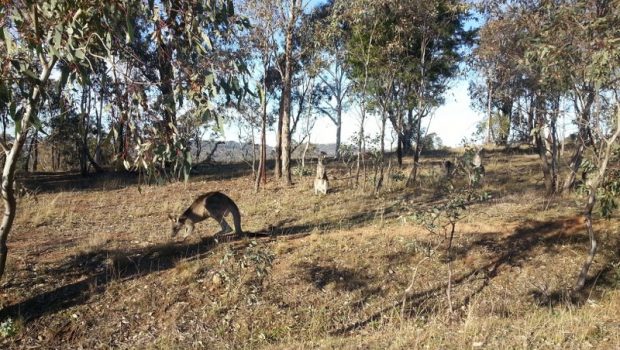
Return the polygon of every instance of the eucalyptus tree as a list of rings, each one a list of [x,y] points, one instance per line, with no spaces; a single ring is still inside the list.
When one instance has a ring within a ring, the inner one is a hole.
[[[306,147],[310,139],[311,129],[315,122],[316,118],[314,107],[318,105],[322,95],[320,91],[320,74],[323,68],[321,58],[321,52],[322,46],[321,42],[318,38],[319,33],[322,29],[315,20],[316,16],[316,10],[313,10],[308,13],[303,13],[300,20],[299,29],[294,37],[294,48],[297,53],[295,63],[293,67],[292,92],[292,118],[290,131],[292,135],[299,133],[301,138],[292,149],[292,153],[307,139]],[[300,122],[305,118],[306,125],[300,128]]]
[[[376,44],[376,39],[382,19],[379,15],[378,8],[382,5],[378,2],[366,0],[359,0],[353,2],[345,3],[341,1],[336,3],[338,13],[342,13],[348,33],[347,38],[347,60],[350,66],[354,92],[359,102],[360,113],[359,130],[356,136],[357,146],[357,156],[355,182],[358,186],[361,167],[365,167],[365,135],[364,127],[368,105],[369,94],[367,90],[372,68],[376,66],[379,47]]]
[[[473,32],[465,29],[465,22],[469,15],[468,6],[460,1],[452,0],[418,1],[403,2],[394,0],[375,1],[370,2],[361,0],[341,6],[349,6],[348,28],[351,33],[348,42],[348,59],[352,67],[351,77],[356,83],[356,89],[373,89],[380,86],[391,86],[391,91],[383,96],[393,98],[395,102],[391,104],[390,119],[399,137],[398,146],[407,151],[415,144],[413,155],[414,163],[407,184],[412,184],[416,179],[422,139],[422,120],[430,115],[434,109],[443,102],[443,95],[449,82],[458,72],[458,66],[464,57],[464,48],[472,43]],[[368,84],[368,80],[378,80],[391,76],[390,71],[394,73],[394,84]],[[369,47],[371,37],[374,41],[374,47]],[[364,51],[364,47],[373,49]]]
[[[125,19],[132,16],[139,3],[135,1],[121,1],[109,3],[89,3],[58,1],[16,1],[5,3],[0,9],[0,21],[2,29],[0,33],[0,55],[2,64],[0,84],[0,109],[6,109],[14,123],[14,138],[12,144],[4,142],[0,144],[6,156],[2,176],[2,198],[4,205],[4,214],[0,231],[0,277],[4,272],[8,250],[6,244],[16,214],[16,203],[13,187],[17,161],[30,129],[40,127],[39,110],[50,88],[50,76],[55,69],[62,68],[58,87],[61,91],[69,77],[86,82],[86,73],[95,61],[106,55],[106,32],[108,38],[119,35],[129,37],[129,31],[125,25]]]
[[[217,118],[217,102],[228,102],[239,97],[244,83],[241,77],[247,70],[238,49],[237,34],[247,28],[247,21],[235,14],[233,2],[224,0],[209,1],[205,0],[182,1],[169,0],[155,3],[142,4],[140,15],[126,20],[133,33],[129,44],[116,52],[118,60],[113,76],[117,85],[119,97],[126,109],[125,116],[119,120],[120,126],[127,122],[137,149],[137,158],[133,164],[160,164],[159,168],[144,167],[149,174],[172,171],[175,177],[181,174],[188,176],[191,163],[188,140],[177,133],[177,115],[206,122]],[[149,129],[139,128],[145,121]],[[225,95],[225,101],[221,101],[221,95]],[[115,70],[125,70],[124,74]]]
[[[282,79],[282,87],[280,108],[281,130],[280,138],[281,146],[281,160],[282,182],[286,185],[292,185],[290,162],[291,156],[291,112],[292,92],[293,70],[295,55],[293,50],[294,42],[294,37],[299,27],[299,21],[306,3],[302,0],[281,0],[280,6],[280,10],[284,41],[284,48],[282,57],[283,61],[283,65],[277,65]]]
[[[348,77],[348,66],[346,58],[346,39],[347,31],[344,26],[343,14],[338,11],[335,0],[330,0],[315,9],[312,13],[310,19],[313,23],[311,32],[314,39],[319,45],[318,50],[318,62],[320,69],[318,75],[319,83],[316,90],[320,97],[316,100],[318,111],[331,120],[336,127],[336,135],[335,156],[339,158],[342,132],[342,116],[349,106],[347,99],[352,86],[351,81]]]
[[[255,191],[259,190],[261,183],[265,185],[267,180],[266,171],[266,134],[269,123],[268,112],[268,105],[274,90],[272,77],[274,70],[275,60],[278,53],[278,44],[276,36],[279,27],[277,17],[273,15],[278,9],[276,1],[246,0],[239,2],[238,8],[241,14],[247,18],[251,24],[251,28],[240,39],[243,47],[247,49],[245,55],[250,63],[254,62],[255,67],[252,71],[260,75],[254,78],[258,81],[251,95],[257,97],[260,108],[260,139],[259,162],[257,174],[255,181]]]
[[[52,89],[51,72],[58,72],[58,78],[55,82],[56,96],[62,100],[69,81],[88,90],[92,83],[92,73],[100,72],[97,67],[111,67],[102,69],[112,88],[112,112],[109,116],[128,128],[113,128],[126,167],[140,167],[152,173],[157,170],[155,163],[162,163],[164,172],[168,161],[174,161],[177,174],[189,175],[188,149],[178,138],[174,127],[171,103],[203,115],[211,115],[220,92],[236,91],[240,84],[238,76],[245,69],[236,57],[234,43],[228,34],[236,27],[245,28],[243,21],[235,16],[231,2],[223,0],[149,2],[126,0],[112,2],[66,1],[6,1],[0,9],[0,66],[0,110],[13,120],[15,136],[11,144],[3,140],[0,144],[6,155],[3,171],[1,191],[5,209],[0,232],[0,276],[4,271],[7,253],[6,242],[15,217],[16,204],[13,188],[16,164],[29,130],[43,126],[38,114],[43,102],[49,102]],[[153,81],[149,68],[156,67],[165,74],[167,63],[172,63],[174,80],[168,81],[169,75],[163,74]],[[153,120],[161,115],[164,126],[160,127]],[[164,86],[172,83],[172,95]],[[174,142],[174,150],[169,146],[171,137]],[[211,50],[215,45],[225,50]],[[175,132],[170,135],[168,126]],[[136,146],[129,152],[129,146]],[[158,89],[160,94],[153,94]]]
[[[552,4],[542,4],[544,25],[539,37],[535,38],[531,54],[543,62],[544,74],[562,78],[574,102],[575,122],[578,127],[577,145],[568,168],[569,172],[565,185],[569,189],[574,179],[574,175],[581,166],[586,172],[588,177],[584,185],[586,196],[583,212],[590,241],[588,256],[582,267],[574,287],[574,291],[580,291],[585,285],[588,272],[598,248],[598,243],[593,226],[593,215],[596,202],[600,199],[601,215],[608,218],[617,206],[616,201],[620,193],[620,178],[617,172],[608,172],[610,162],[618,162],[620,127],[620,50],[619,40],[620,16],[617,6],[614,2],[566,1]],[[582,165],[585,149],[589,149],[588,155]]]
[[[521,114],[517,107],[517,102],[524,90],[523,88],[525,75],[519,60],[523,58],[525,52],[524,43],[521,39],[523,32],[515,18],[508,16],[497,18],[490,17],[480,30],[478,45],[474,48],[470,64],[478,73],[484,82],[472,81],[469,90],[474,108],[486,112],[486,120],[485,143],[495,142],[499,144],[506,145],[509,139],[526,140],[530,137],[532,123],[522,123],[519,117]]]
[[[416,179],[421,150],[422,132],[422,120],[430,115],[433,109],[444,102],[443,95],[450,80],[455,77],[458,72],[458,66],[464,57],[463,49],[472,43],[474,31],[465,29],[465,22],[469,17],[469,8],[465,3],[457,0],[438,0],[436,1],[421,1],[415,6],[407,14],[415,19],[409,23],[413,36],[408,49],[418,61],[412,72],[412,96],[415,102],[414,108],[417,122],[414,128],[415,146],[413,158],[413,165],[407,181],[407,185],[412,185]]]
[[[521,114],[521,107],[526,105],[527,123],[526,132],[535,146],[539,156],[544,177],[545,188],[548,193],[556,193],[559,189],[560,160],[558,122],[562,112],[562,101],[567,92],[567,81],[560,67],[547,65],[543,56],[537,55],[534,43],[539,40],[549,18],[553,16],[553,7],[548,8],[542,2],[512,1],[506,5],[494,0],[481,2],[480,6],[485,12],[486,21],[481,30],[480,44],[474,52],[474,66],[485,78],[487,87],[476,89],[474,84],[469,92],[481,108],[486,104],[487,114],[487,139],[493,128],[493,110],[497,110],[497,124],[501,124],[498,129],[504,128],[504,136],[499,141],[505,141],[507,135],[513,107],[516,103],[517,115]],[[513,120],[520,124],[522,118],[518,117]]]
[[[617,197],[620,193],[620,179],[617,172],[608,172],[610,162],[618,161],[620,129],[620,71],[620,48],[618,44],[620,16],[614,1],[580,1],[571,0],[551,2],[518,0],[507,3],[500,1],[485,1],[481,3],[491,19],[486,26],[509,18],[515,25],[511,28],[516,34],[511,44],[521,48],[518,68],[511,73],[519,82],[519,88],[515,90],[514,98],[529,100],[528,117],[533,123],[532,132],[541,160],[547,193],[557,193],[563,185],[564,190],[572,188],[578,170],[584,171],[585,177],[582,187],[586,195],[583,212],[590,241],[588,256],[581,269],[573,290],[580,291],[585,285],[588,273],[598,248],[598,241],[593,227],[594,209],[599,200],[602,217],[609,217],[615,208]],[[570,116],[577,127],[575,147],[566,170],[567,174],[563,184],[560,179],[560,162],[557,150],[557,119],[560,113],[560,105],[562,100],[571,102],[573,106]],[[495,55],[503,55],[500,50],[489,56],[493,60],[500,60]],[[489,31],[490,36],[506,35],[495,31]]]

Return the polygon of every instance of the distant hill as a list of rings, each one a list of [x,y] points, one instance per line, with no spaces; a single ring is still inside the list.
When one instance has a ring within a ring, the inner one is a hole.
[[[223,143],[219,144],[216,149],[211,158],[212,161],[222,163],[232,163],[244,161],[251,161],[252,157],[252,145],[235,141],[223,141]],[[196,147],[192,146],[192,154],[194,163],[205,161],[216,145],[216,141],[203,141],[198,159],[196,159]],[[319,151],[325,152],[329,156],[335,156],[335,144],[311,144],[315,151],[309,150],[306,157],[316,157]],[[305,145],[300,145],[293,153],[292,158],[300,158]],[[267,145],[267,155],[268,159],[274,159],[275,148]],[[260,144],[254,144],[257,154],[260,148]]]

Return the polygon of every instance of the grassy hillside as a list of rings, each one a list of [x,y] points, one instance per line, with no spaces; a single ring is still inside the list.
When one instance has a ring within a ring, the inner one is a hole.
[[[353,190],[348,173],[334,162],[327,165],[334,190],[325,197],[313,196],[312,177],[296,178],[294,187],[284,188],[272,182],[258,194],[252,192],[252,177],[244,170],[232,166],[194,176],[189,183],[138,187],[133,179],[105,175],[84,180],[68,175],[41,174],[29,180],[30,186],[40,189],[37,197],[22,198],[11,237],[8,272],[0,288],[0,345],[10,348],[241,348],[295,349],[300,348],[380,348],[403,349],[432,348],[620,348],[620,282],[618,216],[610,221],[596,220],[596,228],[602,243],[584,296],[572,301],[568,292],[586,255],[588,240],[580,214],[579,196],[549,198],[543,194],[542,176],[536,155],[487,154],[485,188],[493,196],[490,200],[470,206],[464,219],[457,224],[452,265],[452,299],[454,312],[449,314],[446,295],[447,265],[444,236],[430,234],[413,219],[415,213],[445,201],[438,178],[440,158],[426,158],[418,187],[405,190],[402,176],[394,176],[380,195],[372,195],[370,188]],[[221,190],[235,200],[243,213],[243,229],[251,233],[249,238],[222,237],[217,243],[210,235],[220,228],[213,220],[198,224],[193,236],[184,241],[170,240],[168,213],[180,213],[201,192]]]

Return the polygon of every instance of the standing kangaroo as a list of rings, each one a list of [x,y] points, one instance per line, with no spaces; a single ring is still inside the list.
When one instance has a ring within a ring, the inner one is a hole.
[[[172,227],[171,234],[174,238],[181,229],[186,226],[186,233],[183,238],[185,238],[192,234],[195,224],[210,217],[216,220],[221,225],[221,230],[215,234],[215,236],[226,233],[231,232],[232,228],[228,224],[224,218],[229,212],[232,216],[235,229],[235,233],[239,236],[243,233],[241,227],[241,219],[239,209],[232,199],[220,192],[209,192],[199,196],[177,219],[170,215],[169,218],[172,222]]]
[[[325,157],[325,153],[321,152],[319,155],[318,160],[315,180],[314,181],[314,193],[316,194],[320,193],[327,194],[328,188],[328,179],[325,167],[323,161]]]

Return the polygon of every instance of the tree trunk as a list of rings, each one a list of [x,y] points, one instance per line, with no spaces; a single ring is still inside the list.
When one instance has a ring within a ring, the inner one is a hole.
[[[341,134],[342,124],[342,107],[340,103],[338,103],[337,110],[337,115],[336,134],[336,138],[335,155],[336,159],[339,159],[340,157]]]
[[[306,143],[302,152],[301,161],[301,168],[302,170],[300,176],[303,176],[305,169],[305,165],[306,155],[309,148],[310,142],[310,136],[309,134]]]
[[[104,170],[96,161],[91,155],[89,151],[88,147],[86,143],[82,142],[81,145],[81,154],[85,157],[86,161],[91,164],[97,173],[103,172]],[[87,171],[80,174],[83,175],[87,175]]]
[[[363,162],[365,169],[364,152],[364,125],[366,113],[366,90],[368,81],[368,77],[369,73],[368,70],[370,58],[370,50],[372,46],[376,27],[378,23],[378,20],[375,20],[372,31],[370,35],[364,65],[364,77],[362,89],[361,113],[361,117],[359,135],[358,146],[357,165],[355,181],[356,186],[359,185],[359,180],[360,168]],[[366,179],[364,170],[364,180]]]
[[[375,193],[377,193],[381,190],[383,183],[384,179],[385,157],[385,130],[387,118],[386,118],[385,111],[382,116],[381,124],[380,141],[380,147],[381,157],[380,162],[379,175],[375,185]]]
[[[553,134],[553,121],[554,115],[552,113],[549,125],[547,125],[546,117],[548,113],[544,110],[543,101],[543,96],[538,96],[535,100],[535,109],[537,125],[537,132],[534,133],[534,139],[541,163],[544,178],[546,193],[550,195],[555,193],[557,180],[556,163],[553,159],[556,155],[554,151],[555,146],[554,145],[557,141]],[[545,135],[545,130],[549,130],[549,135]]]
[[[8,121],[7,119],[8,117],[6,113],[2,116],[3,129],[2,138],[3,138],[3,142],[6,144],[7,141],[6,136],[6,130]]]
[[[419,114],[416,123],[416,143],[413,154],[413,164],[412,169],[407,180],[406,185],[408,188],[414,185],[417,179],[417,175],[419,166],[419,159],[421,150],[420,146],[421,132],[421,118]]]
[[[106,74],[102,74],[101,81],[99,101],[99,109],[94,108],[96,115],[96,131],[97,133],[95,150],[94,159],[96,163],[101,163],[103,156],[101,147],[102,143],[102,119],[103,113],[104,95],[106,83]]]
[[[486,144],[490,144],[492,140],[492,107],[491,109],[492,103],[492,86],[490,80],[491,79],[487,79],[487,129],[485,141]]]
[[[397,158],[397,162],[400,168],[402,168],[403,162],[403,150],[402,146],[403,142],[402,137],[400,133],[398,133],[397,136],[397,148],[396,152]]]
[[[32,168],[32,172],[36,172],[38,167],[38,148],[39,144],[38,139],[38,130],[36,130],[33,139],[34,144],[33,147],[33,153]]]
[[[598,243],[592,225],[592,214],[596,200],[596,193],[604,178],[606,173],[609,161],[614,151],[615,142],[620,135],[620,105],[616,105],[616,119],[615,132],[607,139],[603,139],[606,145],[605,149],[601,149],[598,159],[598,169],[590,183],[588,199],[584,209],[584,214],[590,240],[590,249],[586,260],[583,265],[573,291],[580,291],[585,285],[588,272],[594,260],[595,255],[597,251]]]
[[[157,50],[159,79],[158,85],[162,98],[164,130],[164,137],[169,147],[173,147],[173,137],[174,131],[173,129],[176,125],[176,107],[173,86],[174,74],[172,64],[172,53],[169,47],[165,43],[161,43]]]
[[[218,141],[214,144],[213,148],[206,157],[204,161],[202,162],[207,163],[208,163],[212,161],[212,158],[214,154],[219,146],[220,145],[226,143],[223,141]]]
[[[30,168],[30,160],[33,148],[33,145],[34,141],[32,137],[29,144],[28,145],[27,150],[24,162],[23,169],[24,172],[28,173]]]
[[[254,189],[255,188],[256,194],[259,190],[261,181],[266,184],[266,148],[266,104],[262,102],[262,110],[261,127],[260,144],[259,159],[258,170],[256,176]]]
[[[543,139],[543,135],[538,131],[535,136],[535,140],[541,162],[541,166],[542,168],[545,185],[545,187],[547,194],[553,194],[553,190],[555,186],[549,160],[547,154],[547,149],[545,143]]]
[[[497,139],[495,140],[496,144],[504,146],[508,145],[508,140],[510,136],[510,131],[512,123],[512,118],[513,102],[512,98],[505,98],[501,100],[502,102],[500,110],[501,114],[499,121],[499,125]]]
[[[407,112],[407,122],[404,121],[404,115],[401,119],[402,141],[402,147],[403,157],[412,154],[411,149],[412,141],[415,131],[414,119],[413,114],[413,110],[409,109]],[[408,127],[405,126],[408,125]]]
[[[290,0],[291,11],[289,21],[287,27],[285,49],[285,69],[283,83],[282,98],[282,131],[281,138],[282,146],[281,150],[282,176],[282,181],[284,185],[291,185],[292,183],[290,164],[291,150],[291,134],[290,123],[292,82],[293,48],[293,36],[297,19],[297,14],[299,6],[298,0]]]
[[[89,154],[88,147],[88,132],[90,121],[91,102],[90,93],[90,87],[85,86],[82,91],[81,112],[81,133],[82,131],[81,140],[81,144],[79,149],[80,159],[80,172],[82,176],[88,175],[88,163],[89,159],[92,159]]]
[[[279,180],[282,176],[282,137],[283,105],[283,101],[281,96],[280,102],[279,115],[277,126],[276,138],[275,155],[275,177]],[[282,90],[282,96],[284,93]]]
[[[257,161],[256,149],[254,129],[254,125],[250,125],[251,131],[251,138],[252,158],[252,162],[251,167],[252,165],[252,175],[256,177],[257,171],[256,163]]]
[[[551,130],[552,144],[552,148],[551,167],[552,173],[553,193],[559,193],[559,183],[558,179],[559,161],[558,139],[557,132],[557,122],[559,114],[559,97],[557,103],[554,109],[553,116],[550,123]]]
[[[58,59],[52,58],[46,67],[44,67],[39,77],[40,84],[34,86],[31,97],[21,120],[21,132],[16,134],[14,142],[11,148],[6,155],[5,163],[3,168],[1,189],[2,199],[4,206],[4,213],[0,229],[0,280],[4,274],[8,252],[7,241],[16,213],[16,201],[13,190],[16,165],[24,143],[27,137],[28,128],[33,118],[37,115],[41,93],[41,88],[48,83],[49,76]]]
[[[365,111],[363,106],[362,108],[362,119],[360,123],[360,127],[358,135],[357,152],[356,174],[355,177],[355,185],[358,186],[359,184],[359,178],[361,167],[363,152],[362,147],[362,143],[364,135],[364,127]]]
[[[588,256],[581,269],[576,283],[573,290],[578,291],[582,290],[585,284],[587,278],[588,272],[594,260],[595,255],[597,251],[598,245],[595,233],[593,229],[592,222],[592,213],[596,199],[596,191],[591,188],[584,211],[584,215],[586,222],[587,231],[589,236],[590,242],[590,248],[588,252]]]

